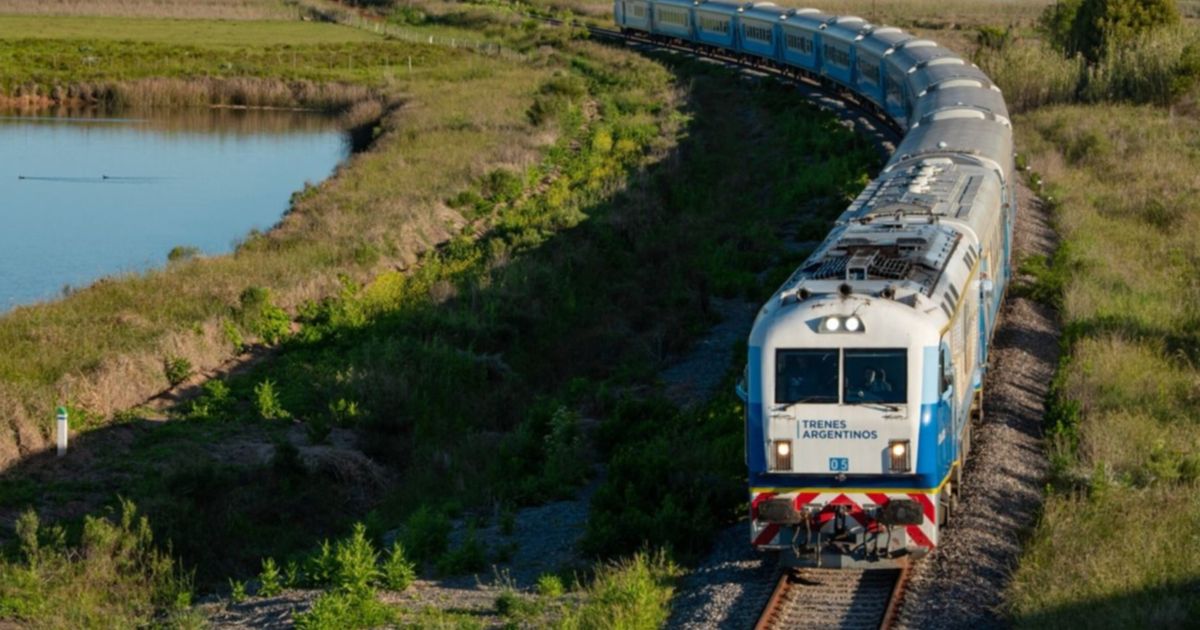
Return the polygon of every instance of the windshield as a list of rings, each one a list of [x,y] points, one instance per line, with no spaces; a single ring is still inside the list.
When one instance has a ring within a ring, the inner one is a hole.
[[[807,349],[803,350],[776,350],[775,401],[780,404],[797,403],[838,403],[838,393],[839,351],[835,349]]]
[[[845,380],[844,403],[849,404],[874,403],[905,403],[907,384],[906,380],[907,354],[905,349],[861,350],[849,350],[845,351],[845,363],[844,368]]]

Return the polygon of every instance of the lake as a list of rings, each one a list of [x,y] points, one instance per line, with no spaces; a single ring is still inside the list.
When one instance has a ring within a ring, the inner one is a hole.
[[[327,178],[350,151],[349,137],[328,117],[302,112],[217,110],[213,109],[102,117],[71,115],[47,116],[0,115],[0,311],[61,295],[66,287],[81,287],[107,275],[142,271],[164,265],[169,251],[176,246],[194,246],[207,255],[227,253],[253,229],[266,230],[276,224],[287,209],[291,193]]]

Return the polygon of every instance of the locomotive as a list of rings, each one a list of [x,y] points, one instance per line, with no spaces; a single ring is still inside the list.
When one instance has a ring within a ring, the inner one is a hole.
[[[623,32],[728,56],[790,76],[810,79],[861,104],[903,131],[903,139],[879,174],[838,218],[830,234],[760,309],[749,338],[747,366],[737,391],[745,403],[751,542],[757,549],[787,551],[797,562],[831,566],[881,566],[926,553],[938,544],[940,529],[957,505],[972,420],[982,415],[983,380],[991,338],[1009,277],[1016,206],[1011,122],[1000,89],[977,67],[934,42],[852,16],[832,16],[813,9],[789,9],[769,3],[738,4],[716,0],[615,0],[614,15]]]

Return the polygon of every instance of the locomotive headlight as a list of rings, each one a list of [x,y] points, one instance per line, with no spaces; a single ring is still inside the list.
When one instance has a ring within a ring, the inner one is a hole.
[[[840,318],[831,316],[826,318],[821,327],[827,332],[837,332],[841,327],[841,322]]]
[[[861,329],[862,323],[860,319],[856,316],[850,316],[844,321],[845,329],[849,332],[856,332]]]
[[[776,471],[792,471],[792,465],[791,440],[775,440],[773,446],[772,469]]]
[[[889,467],[890,472],[895,473],[904,473],[911,471],[909,440],[893,440],[888,443]]]

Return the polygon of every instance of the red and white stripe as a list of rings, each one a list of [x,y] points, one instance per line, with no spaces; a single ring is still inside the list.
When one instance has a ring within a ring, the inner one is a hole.
[[[932,494],[920,493],[856,492],[836,492],[799,491],[795,492],[756,492],[752,494],[751,501],[752,544],[757,547],[769,548],[790,546],[792,538],[790,527],[758,521],[758,505],[765,501],[779,496],[792,498],[797,509],[816,504],[822,506],[815,519],[814,527],[827,534],[835,533],[835,519],[837,506],[849,507],[846,526],[850,531],[863,530],[867,532],[879,531],[881,526],[864,512],[863,505],[873,505],[881,508],[893,499],[912,499],[922,506],[925,518],[923,524],[904,526],[909,547],[919,547],[934,548],[938,541],[937,512],[939,508]]]

